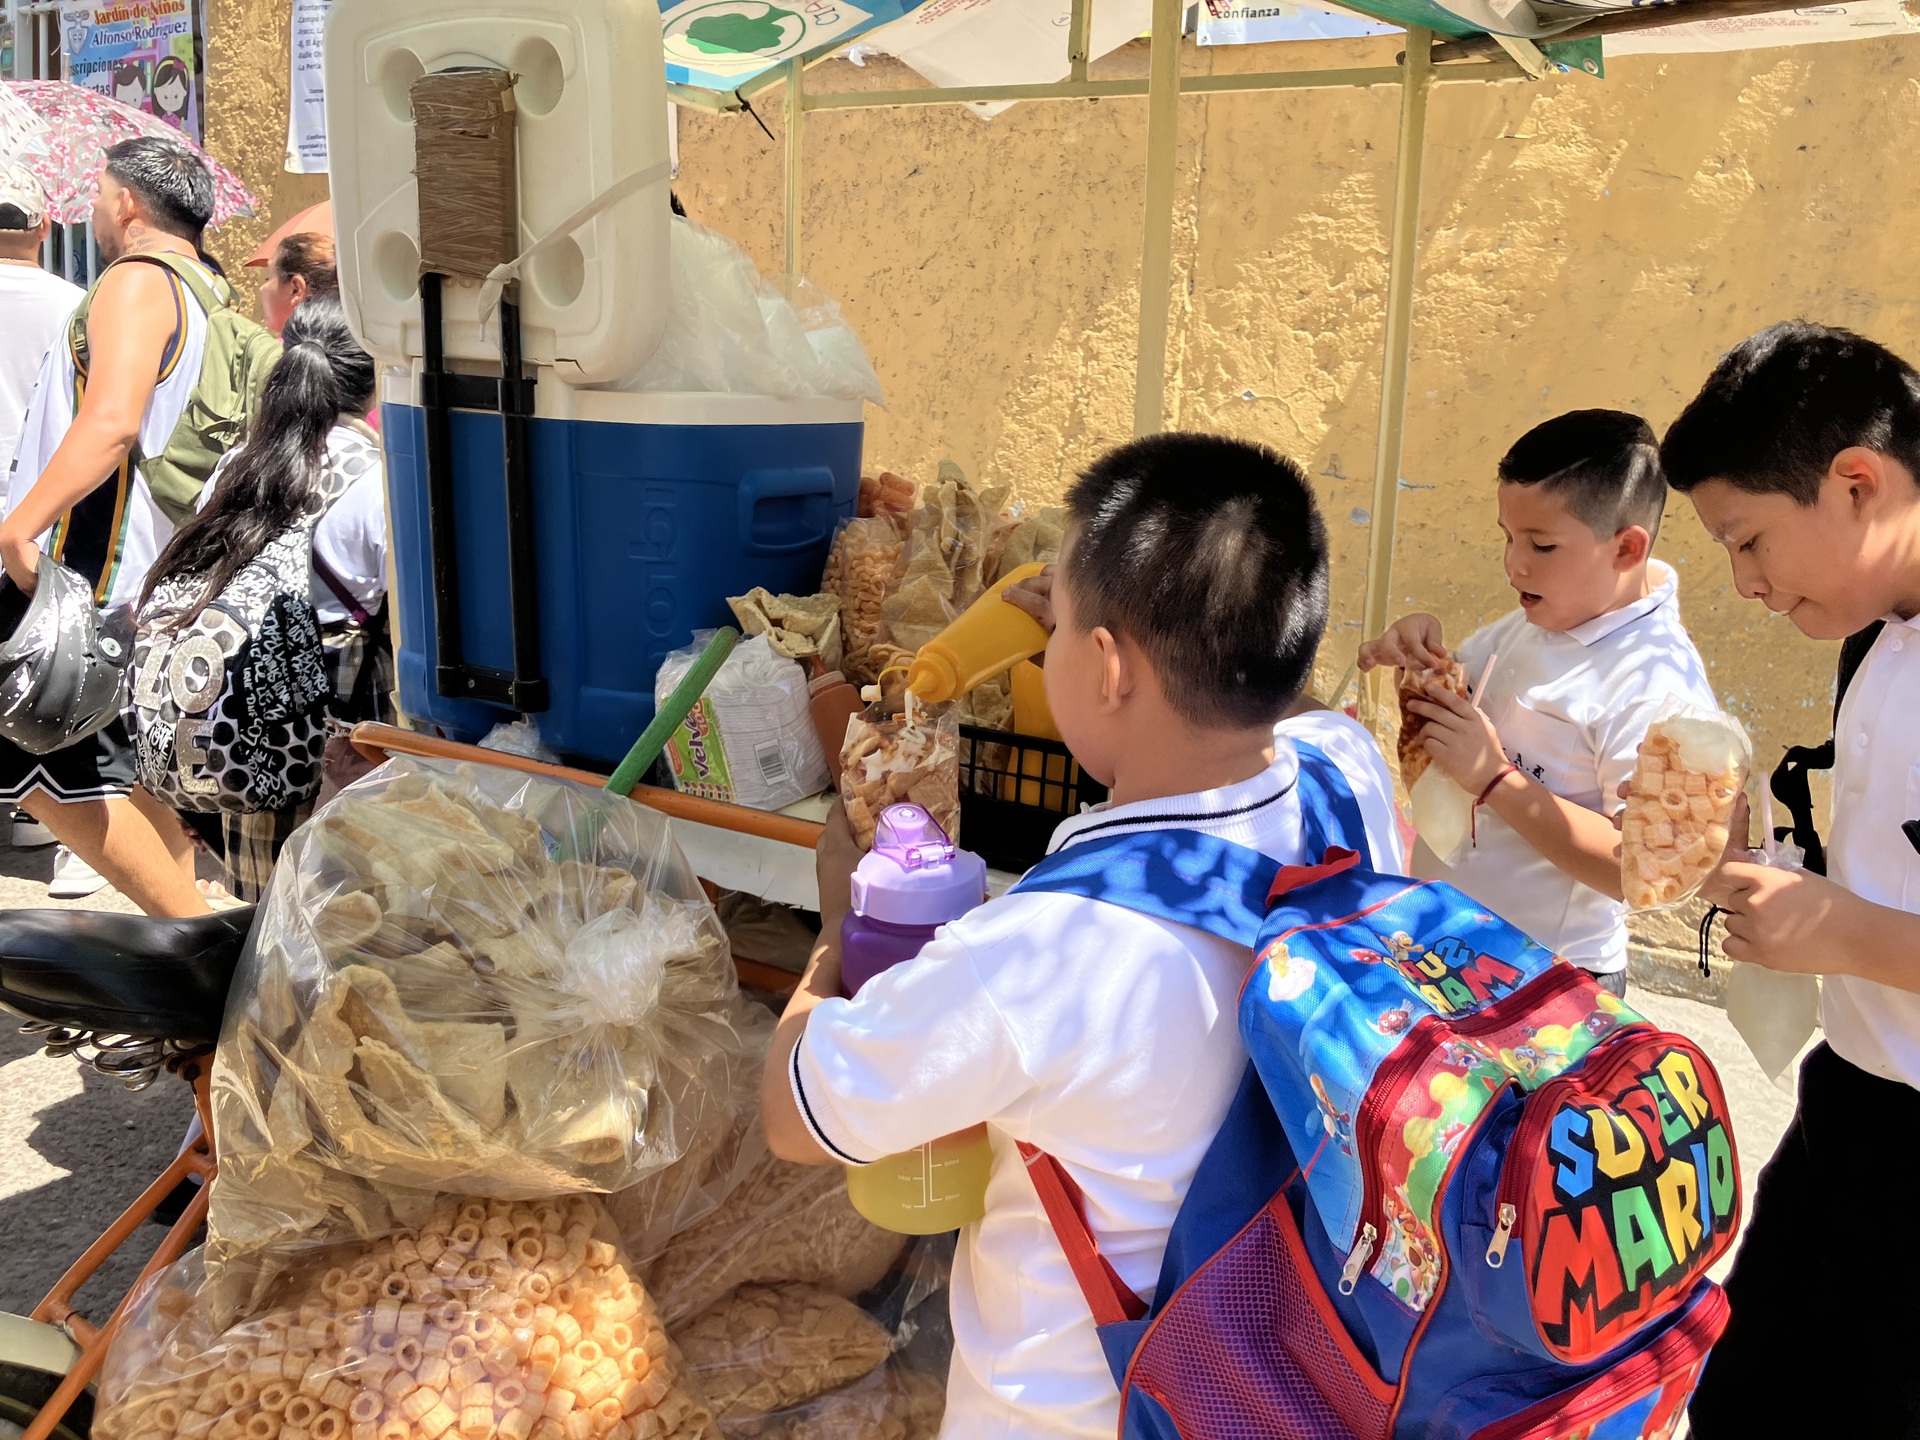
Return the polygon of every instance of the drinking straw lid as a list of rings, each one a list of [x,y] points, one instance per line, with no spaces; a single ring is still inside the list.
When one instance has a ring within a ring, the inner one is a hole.
[[[908,925],[936,925],[958,918],[982,902],[986,892],[986,866],[980,856],[957,848],[926,808],[913,804],[887,806],[877,819],[874,849],[860,861],[851,880],[854,913],[880,922]]]

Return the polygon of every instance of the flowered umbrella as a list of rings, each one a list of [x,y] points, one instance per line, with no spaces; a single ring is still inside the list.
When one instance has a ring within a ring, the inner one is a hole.
[[[27,155],[23,162],[47,188],[54,219],[66,223],[81,223],[89,217],[107,149],[121,141],[145,135],[171,139],[187,146],[207,165],[215,181],[214,226],[237,216],[253,216],[256,200],[232,173],[216,162],[174,126],[86,87],[59,80],[8,81],[6,88],[47,125],[46,154]]]
[[[7,86],[0,86],[0,170],[32,154],[44,154],[47,148],[48,127],[32,109]]]

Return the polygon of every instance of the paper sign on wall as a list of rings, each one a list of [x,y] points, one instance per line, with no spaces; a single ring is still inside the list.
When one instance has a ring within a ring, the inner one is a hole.
[[[324,105],[323,62],[323,31],[331,0],[293,0],[291,24],[291,67],[285,171],[303,174],[326,173],[330,167]]]
[[[1400,28],[1344,11],[1282,3],[1278,0],[1200,0],[1196,41],[1201,46],[1274,43],[1299,40],[1346,38],[1398,33]]]

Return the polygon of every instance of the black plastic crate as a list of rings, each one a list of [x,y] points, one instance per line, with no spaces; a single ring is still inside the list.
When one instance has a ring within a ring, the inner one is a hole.
[[[963,724],[959,730],[960,844],[983,857],[990,867],[1013,872],[1025,871],[1045,856],[1049,840],[1060,822],[1107,798],[1107,788],[1085,775],[1062,742]]]

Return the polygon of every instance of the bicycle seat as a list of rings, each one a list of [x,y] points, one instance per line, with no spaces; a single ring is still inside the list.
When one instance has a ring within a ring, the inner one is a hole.
[[[19,910],[0,912],[0,1006],[30,1019],[88,1031],[174,1041],[183,1045],[214,1042],[219,1034],[229,988],[256,911],[250,906],[187,920],[76,910]]]

